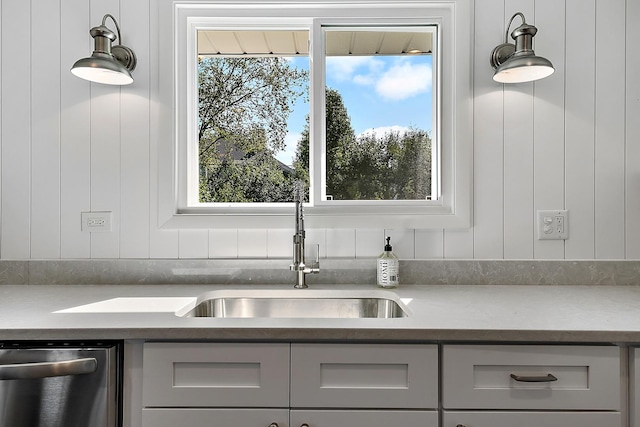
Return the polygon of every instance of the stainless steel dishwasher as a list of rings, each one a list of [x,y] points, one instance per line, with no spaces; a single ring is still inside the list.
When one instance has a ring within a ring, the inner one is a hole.
[[[42,343],[26,345],[22,343],[8,342],[0,342],[0,427],[116,427],[120,424],[119,362],[120,346],[116,343]]]

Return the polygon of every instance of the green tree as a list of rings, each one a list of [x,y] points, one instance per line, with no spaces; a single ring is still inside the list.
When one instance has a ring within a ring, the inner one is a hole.
[[[397,166],[394,179],[397,186],[397,197],[400,199],[411,200],[424,200],[431,196],[432,155],[432,145],[430,136],[425,130],[411,129],[404,134],[401,143],[401,148],[397,160]]]
[[[389,131],[382,135],[370,132],[356,137],[349,116],[339,91],[327,87],[326,92],[326,192],[336,200],[424,200],[430,195],[431,183],[431,140],[426,130],[410,129],[405,132]],[[309,137],[309,123],[308,119],[297,148],[295,166],[297,176],[308,181]]]
[[[207,57],[200,60],[198,65],[199,91],[199,105],[198,128],[200,175],[200,202],[263,202],[291,200],[292,189],[291,174],[273,157],[286,146],[284,141],[287,131],[287,121],[297,98],[306,94],[307,73],[290,65],[286,59],[277,57],[227,58]]]
[[[358,137],[351,146],[344,149],[343,166],[343,171],[340,184],[336,186],[333,194],[335,200],[381,200],[387,198],[387,190],[392,184],[392,180],[384,178],[389,175],[385,152],[382,148],[383,142],[372,133],[367,133]]]
[[[344,185],[346,168],[350,166],[344,163],[345,154],[350,148],[355,140],[355,134],[351,124],[351,119],[348,114],[341,95],[336,89],[326,88],[326,152],[327,174],[327,194],[331,194]],[[306,123],[297,147],[294,165],[296,177],[308,183],[309,179],[309,117],[307,116]]]
[[[349,169],[353,167],[349,161],[348,154],[354,147],[354,143],[356,139],[354,131],[351,125],[351,119],[344,104],[342,97],[338,91],[333,89],[327,89],[326,94],[326,161],[327,165],[326,182],[327,194],[334,196],[340,194],[343,188],[348,184],[347,178],[349,174]]]
[[[291,200],[294,182],[290,173],[284,172],[282,166],[265,147],[266,141],[261,148],[243,154],[242,159],[237,159],[235,153],[236,147],[228,144],[224,147],[225,151],[216,156],[209,156],[201,160],[200,189],[200,202],[217,202],[221,201],[234,203],[243,202],[279,202]],[[254,136],[255,141],[260,139]]]

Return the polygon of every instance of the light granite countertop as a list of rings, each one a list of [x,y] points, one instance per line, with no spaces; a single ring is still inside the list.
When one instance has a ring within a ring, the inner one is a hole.
[[[215,285],[4,285],[0,286],[0,340],[96,340],[119,339],[174,340],[253,340],[314,341],[333,340],[386,341],[453,341],[605,343],[640,343],[640,286],[518,285],[410,285],[387,291],[398,297],[408,307],[409,317],[390,319],[281,319],[181,318],[176,313],[195,303],[196,297],[206,292],[239,289],[246,291],[269,289],[290,290],[291,286],[276,286],[244,285],[235,287]],[[369,285],[340,285],[336,286],[314,286],[311,290],[345,291],[356,290],[362,293],[381,292],[377,287]],[[302,295],[307,290],[294,290]]]

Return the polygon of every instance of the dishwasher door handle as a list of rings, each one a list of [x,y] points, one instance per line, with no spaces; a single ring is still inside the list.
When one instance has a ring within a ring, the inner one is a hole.
[[[96,371],[97,367],[97,360],[94,358],[82,358],[78,359],[50,362],[22,363],[4,365],[0,365],[0,380],[36,379],[49,377],[68,376],[92,373]]]

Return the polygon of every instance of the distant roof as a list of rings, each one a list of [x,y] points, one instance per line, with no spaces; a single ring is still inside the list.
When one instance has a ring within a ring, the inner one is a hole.
[[[237,145],[232,142],[227,140],[222,139],[216,142],[216,146],[219,159],[229,153],[234,161],[241,161],[247,159],[247,153],[240,149]],[[277,163],[279,169],[283,171],[286,174],[292,175],[295,170],[291,167],[281,162],[281,161],[274,157],[274,159]]]

